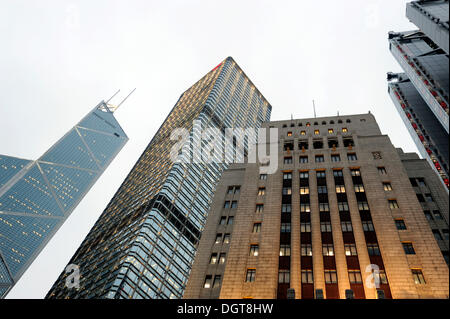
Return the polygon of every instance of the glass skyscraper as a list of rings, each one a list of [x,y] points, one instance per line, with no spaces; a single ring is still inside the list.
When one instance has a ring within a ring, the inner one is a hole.
[[[388,73],[388,91],[394,103],[412,136],[422,156],[428,160],[434,169],[440,176],[443,183],[449,188],[449,151],[448,144],[449,122],[449,67],[448,44],[449,22],[449,1],[437,0],[429,1],[415,1],[408,3],[406,13],[411,22],[415,23],[421,29],[407,32],[389,32],[389,47],[391,52],[404,71],[400,74]]]
[[[181,95],[178,101],[88,235],[69,263],[79,266],[81,276],[79,289],[65,287],[65,282],[69,274],[62,272],[46,298],[181,298],[187,281],[215,188],[228,161],[183,163],[171,161],[171,149],[177,141],[171,140],[171,134],[175,129],[184,128],[189,134],[186,146],[200,137],[204,128],[215,128],[222,132],[227,128],[259,128],[262,123],[270,119],[271,106],[232,58],[228,57]]]
[[[18,280],[60,227],[129,139],[120,126],[106,102],[102,101],[86,116],[43,155],[35,161],[0,155],[0,297],[4,297]]]

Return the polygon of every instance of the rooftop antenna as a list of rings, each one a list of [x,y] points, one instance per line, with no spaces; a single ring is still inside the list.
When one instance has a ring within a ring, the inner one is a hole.
[[[314,100],[312,100],[314,113],[314,118],[316,118],[316,112]]]
[[[293,120],[293,114],[291,112],[291,120]]]
[[[135,87],[118,105],[114,105],[107,103],[121,90],[119,90],[107,101],[104,103],[106,104],[109,111],[111,112],[115,112],[128,98],[136,89]]]

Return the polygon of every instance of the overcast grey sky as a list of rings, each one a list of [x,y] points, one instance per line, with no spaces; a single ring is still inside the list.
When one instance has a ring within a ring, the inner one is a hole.
[[[401,71],[388,49],[387,33],[391,30],[400,31],[415,29],[405,16],[405,0],[391,0],[253,1],[249,0],[205,1],[98,0],[78,1],[54,0],[1,0],[0,8],[0,154],[35,160],[61,137],[102,99],[106,99],[120,88],[122,96],[136,86],[136,91],[115,115],[130,138],[128,143],[13,289],[7,298],[43,298],[70,259],[183,91],[189,87],[228,56],[232,56],[272,105],[272,120],[313,117],[312,100],[316,103],[317,116],[363,113],[370,111],[375,115],[383,133],[389,135],[394,145],[408,151],[417,151],[387,93],[386,71]]]

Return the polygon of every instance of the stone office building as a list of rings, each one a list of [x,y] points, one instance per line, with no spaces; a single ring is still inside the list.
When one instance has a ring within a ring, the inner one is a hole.
[[[424,211],[424,204],[419,202],[418,191],[409,180],[423,177],[443,214],[447,214],[448,200],[444,187],[426,161],[415,159],[393,146],[388,136],[381,133],[373,114],[367,114],[270,122],[262,126],[279,128],[278,169],[274,174],[261,174],[257,163],[233,164],[223,174],[215,195],[183,298],[266,298],[271,299],[292,297],[304,299],[319,298],[449,298],[449,271],[441,252],[448,248],[437,242]],[[442,219],[448,222],[448,215]]]

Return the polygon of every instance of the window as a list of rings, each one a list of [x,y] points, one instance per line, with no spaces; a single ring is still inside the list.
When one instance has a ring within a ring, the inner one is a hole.
[[[410,182],[413,187],[417,187],[418,185],[415,178],[409,178]]]
[[[282,204],[282,213],[291,213],[292,209],[292,208],[291,204]]]
[[[369,243],[368,245],[367,243],[368,253],[371,256],[376,256],[380,255],[380,251],[377,243]]]
[[[305,284],[313,284],[313,271],[310,269],[302,269],[301,272],[301,282]]]
[[[335,133],[334,132],[334,130],[332,129],[328,129],[328,133],[331,134]]]
[[[300,195],[305,195],[309,194],[309,187],[307,186],[301,186],[300,189]]]
[[[290,245],[288,244],[282,244],[281,243],[280,248],[279,256],[290,256]]]
[[[325,276],[325,283],[328,284],[333,284],[337,283],[337,274],[336,270],[325,270],[324,274]]]
[[[350,119],[346,119],[346,123],[351,123],[351,120]]]
[[[362,221],[363,231],[374,231],[374,227],[372,221]]]
[[[364,188],[365,187],[361,184],[355,184],[354,186],[354,190],[356,193],[360,193],[365,191]]]
[[[311,125],[308,121],[306,124],[307,128],[308,127]]]
[[[301,256],[312,256],[312,245],[310,244],[301,244]]]
[[[360,270],[348,270],[348,272],[350,284],[358,284],[362,283],[362,278]]]
[[[383,187],[384,191],[392,191],[392,187],[390,183],[388,182],[383,182]]]
[[[259,253],[259,246],[257,245],[251,245],[250,248],[250,256],[257,257]]]
[[[433,199],[431,194],[430,193],[426,193],[425,196],[425,200],[428,202],[433,202]]]
[[[286,173],[283,173],[283,180],[287,180],[292,179],[292,173],[290,172]]]
[[[260,213],[263,212],[264,206],[263,204],[256,204],[256,210],[255,208],[256,213]]]
[[[260,174],[260,180],[267,180],[267,174]]]
[[[300,135],[306,135],[306,131],[303,131],[303,129],[300,133]]]
[[[320,131],[318,130],[314,130],[314,135],[320,135]]]
[[[230,234],[225,234],[223,238],[223,243],[225,244],[229,244],[230,242],[230,236],[231,238]]]
[[[224,208],[230,208],[230,201],[225,201],[224,206]]]
[[[349,211],[349,207],[347,202],[338,202],[338,208],[339,212]]]
[[[344,247],[345,255],[348,256],[357,256],[357,253],[356,246],[353,242],[352,244],[345,244]]]
[[[282,190],[282,194],[285,195],[291,195],[292,193],[292,188],[290,187],[284,187]]]
[[[221,253],[219,257],[219,264],[224,264],[226,260],[226,253]]]
[[[399,207],[399,206],[396,200],[394,199],[390,199],[392,200],[388,200],[389,204],[389,207],[392,209],[398,209]]]
[[[240,186],[235,186],[234,189],[234,194],[239,194],[240,192]]]
[[[292,132],[290,130],[288,133],[287,131],[287,136],[290,137],[292,136]]]
[[[249,282],[253,282],[255,281],[256,269],[247,269],[246,280],[244,281]]]
[[[329,212],[329,204],[327,203],[319,203],[319,211],[322,212]]]
[[[216,264],[217,260],[217,253],[212,253],[210,259],[210,264]]]
[[[321,222],[320,225],[321,228],[321,232],[330,232],[332,231],[332,227],[330,222]]]
[[[433,220],[433,218],[429,210],[424,210],[424,214],[428,221],[429,219],[429,221]]]
[[[449,239],[449,230],[447,229],[442,229],[442,233],[443,233],[444,240],[448,241]]]
[[[386,167],[377,167],[378,173],[382,175],[386,175],[387,173],[386,169],[384,168]]]
[[[284,160],[284,164],[292,164],[293,162],[292,157],[285,157]]]
[[[433,215],[434,219],[438,220],[442,220],[443,218],[439,210],[433,210]]]
[[[300,212],[308,212],[309,214],[310,210],[310,204],[308,203],[300,203]]]
[[[345,187],[344,185],[336,185],[335,190],[336,188],[336,193],[344,193],[346,192]]]
[[[334,162],[338,162],[342,159],[340,159],[340,155],[338,154],[332,154],[331,157],[331,161]]]
[[[334,256],[334,249],[333,244],[322,244],[323,257],[324,256]]]
[[[225,225],[226,221],[226,216],[222,216],[220,219],[219,225]]]
[[[342,232],[351,232],[353,231],[352,226],[352,225],[351,221],[342,221],[341,224],[341,228]]]
[[[228,218],[227,225],[232,225],[233,223],[234,217],[233,216],[229,216]]]
[[[258,191],[258,196],[264,196],[265,194],[265,188],[263,187],[261,188],[259,188]]]
[[[305,222],[300,224],[301,228],[301,232],[303,233],[304,232],[309,232],[307,233],[311,232],[311,224],[309,222]]]
[[[309,173],[307,172],[300,172],[299,175],[300,179],[308,179],[309,177]]]
[[[411,242],[402,242],[402,244],[405,254],[415,254],[415,251],[413,246]]]
[[[233,192],[233,186],[229,186],[231,187],[228,187],[227,194],[232,194]]]
[[[357,157],[355,153],[348,153],[347,156],[348,160],[351,161],[356,161],[357,159]]]
[[[343,129],[342,127],[342,132],[345,133],[349,132],[348,131],[348,129],[344,127]]]
[[[253,228],[252,232],[255,233],[259,233],[261,229],[261,223],[254,223],[253,226]]]
[[[424,284],[426,283],[422,272],[420,269],[412,269],[412,274],[415,284]]]
[[[237,208],[237,201],[232,201],[231,204],[231,208]]]
[[[388,283],[385,271],[380,269],[378,272],[378,276],[377,276],[374,278],[379,277],[377,278],[380,284],[388,284]],[[375,275],[377,275],[376,272]]]
[[[299,162],[302,163],[308,163],[308,156],[300,156],[299,158]]]
[[[284,143],[284,151],[289,151],[294,150],[294,145],[292,141],[288,141]]]
[[[222,235],[223,234],[219,233],[215,235],[217,236],[216,237],[215,244],[217,244],[221,243],[222,239]]]
[[[315,162],[324,162],[324,156],[322,155],[316,155],[315,158]]]
[[[361,176],[361,173],[359,169],[351,169],[350,172],[351,172],[351,176]]]
[[[285,270],[281,269],[283,270],[279,270],[278,275],[278,283],[290,283],[290,274],[289,270]]]
[[[290,233],[291,231],[291,224],[289,223],[281,223],[281,225],[280,232],[283,233]]]
[[[397,230],[405,230],[407,229],[403,219],[396,219],[395,222]]]
[[[419,186],[426,186],[426,184],[424,178],[417,178],[417,183],[418,181]]]
[[[204,282],[204,286],[202,287],[207,288],[211,288],[212,275],[211,277],[211,275],[207,275]]]
[[[221,276],[219,275],[215,275],[213,283],[213,288],[216,288],[220,286],[221,278]]]
[[[316,173],[316,177],[319,178],[325,178],[326,176],[326,175],[325,171],[317,171]]]
[[[361,211],[365,211],[369,210],[369,206],[367,202],[358,202],[358,210]]]
[[[343,177],[343,173],[342,170],[333,170],[333,176],[336,177]]]
[[[317,190],[319,194],[327,194],[327,187],[325,186],[317,186]]]
[[[443,238],[439,231],[440,230],[434,229],[432,231],[436,240],[443,240]]]

